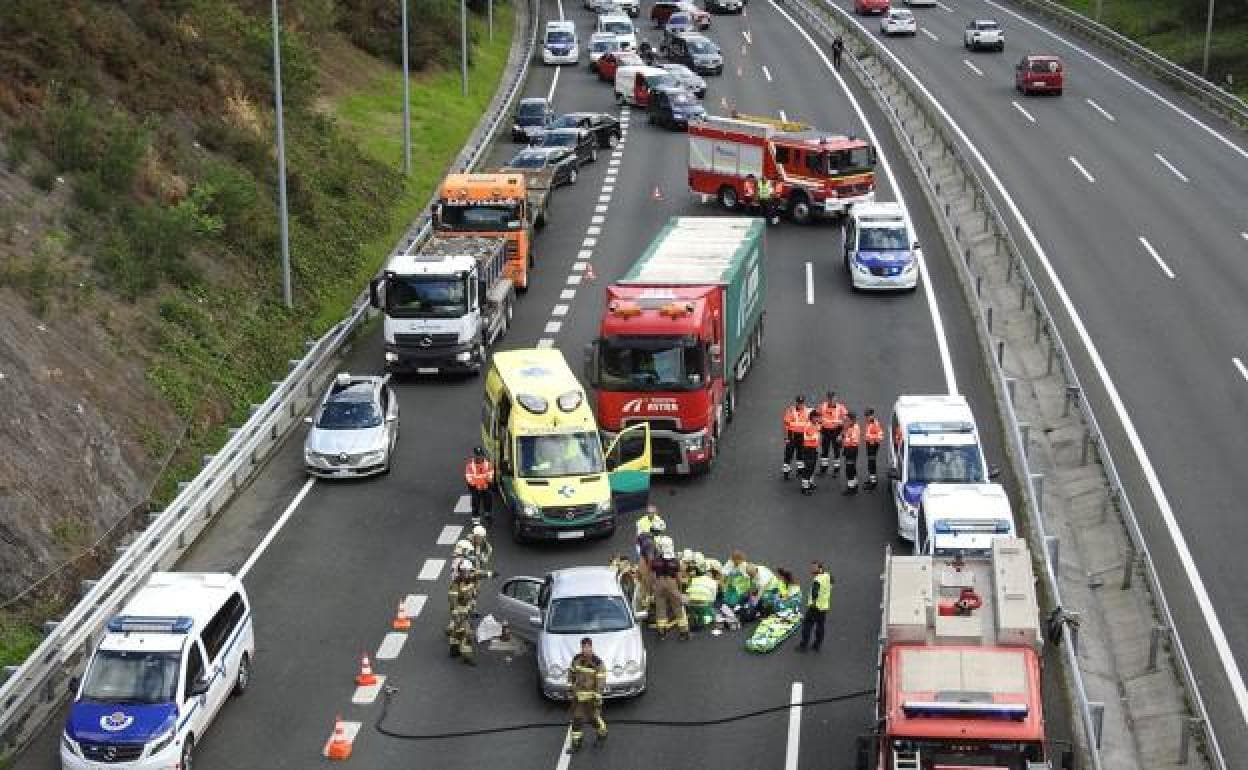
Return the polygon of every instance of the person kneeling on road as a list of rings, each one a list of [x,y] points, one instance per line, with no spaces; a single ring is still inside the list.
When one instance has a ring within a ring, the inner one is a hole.
[[[607,671],[603,662],[594,652],[591,637],[583,637],[580,651],[572,660],[568,669],[567,679],[572,688],[570,739],[568,753],[579,751],[583,742],[582,726],[587,721],[592,721],[597,735],[596,745],[601,745],[607,739],[608,729],[602,715],[602,703],[607,681]]]

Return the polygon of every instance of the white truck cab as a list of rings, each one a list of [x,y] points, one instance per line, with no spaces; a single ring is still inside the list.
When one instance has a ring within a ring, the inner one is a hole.
[[[112,620],[81,677],[71,680],[73,696],[60,744],[62,770],[97,770],[104,767],[149,770],[191,767],[194,747],[230,694],[240,694],[248,688],[255,651],[255,639],[249,603],[241,581],[229,573],[156,572]]]
[[[999,471],[986,465],[974,416],[964,395],[901,395],[894,405],[889,437],[890,479],[897,518],[897,530],[899,538],[913,542],[917,536],[918,516],[923,492],[929,483],[981,484],[996,476]]]
[[[618,40],[622,50],[633,51],[638,50],[638,41],[636,35],[635,28],[631,19],[627,14],[617,13],[609,13],[598,16],[595,32],[614,34]]]
[[[932,483],[927,486],[921,497],[918,525],[914,551],[916,555],[986,559],[991,556],[992,543],[995,539],[1017,537],[1013,514],[1007,494],[1002,486],[994,483],[968,484]]]
[[[894,202],[865,202],[853,205],[846,216],[843,235],[844,263],[853,288],[857,290],[912,290],[917,288],[921,251],[900,203]]]

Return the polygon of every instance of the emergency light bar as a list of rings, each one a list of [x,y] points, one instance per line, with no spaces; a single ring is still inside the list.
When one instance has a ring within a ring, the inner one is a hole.
[[[933,525],[933,531],[939,534],[978,533],[985,533],[1008,534],[1010,530],[1010,522],[1000,519],[986,521],[980,520],[955,520],[943,519],[936,521]]]
[[[959,421],[957,422],[917,422],[908,426],[908,433],[921,435],[959,433],[971,433],[975,430],[972,422]]]
[[[107,625],[108,630],[115,633],[138,632],[163,633],[175,633],[184,634],[189,633],[193,626],[193,618],[185,616],[123,616],[119,615],[110,619]]]
[[[1029,709],[1026,703],[975,703],[940,701],[904,701],[902,705],[903,713],[908,717],[960,717],[1001,718],[1021,721],[1027,717]]]

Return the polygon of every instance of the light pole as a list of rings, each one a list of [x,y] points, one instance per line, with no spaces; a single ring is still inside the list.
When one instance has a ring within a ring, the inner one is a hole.
[[[292,296],[289,247],[287,194],[281,75],[280,42],[278,4],[277,0],[272,0],[272,21],[274,84],[278,159],[279,207],[283,302],[288,309],[293,306]]]
[[[1215,4],[1215,0],[1209,0],[1204,47],[1203,53],[1202,76],[1207,78],[1208,76],[1210,53]]]
[[[468,49],[467,23],[466,0],[460,0],[461,10],[461,95],[466,98],[467,94]]]
[[[411,166],[410,123],[410,90],[407,0],[401,0],[402,34],[403,101],[403,168],[404,174],[410,174]]]

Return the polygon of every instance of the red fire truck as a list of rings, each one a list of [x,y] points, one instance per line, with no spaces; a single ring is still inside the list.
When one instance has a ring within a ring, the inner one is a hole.
[[[725,208],[734,209],[746,198],[743,187],[748,174],[769,180],[784,208],[795,222],[804,223],[821,214],[844,214],[854,203],[874,200],[876,152],[869,142],[855,137],[824,133],[798,121],[782,121],[760,116],[737,115],[731,118],[713,116],[689,126],[688,163],[688,185],[693,192],[715,196]]]
[[[987,556],[896,556],[887,550],[883,586],[883,627],[877,667],[876,732],[859,740],[858,770],[963,770],[970,767],[1003,770],[1046,770],[1053,767],[1046,735],[1041,688],[1042,647],[1034,580],[1026,542],[1015,538],[997,538]],[[1061,766],[1069,770],[1073,757],[1065,751]]]

